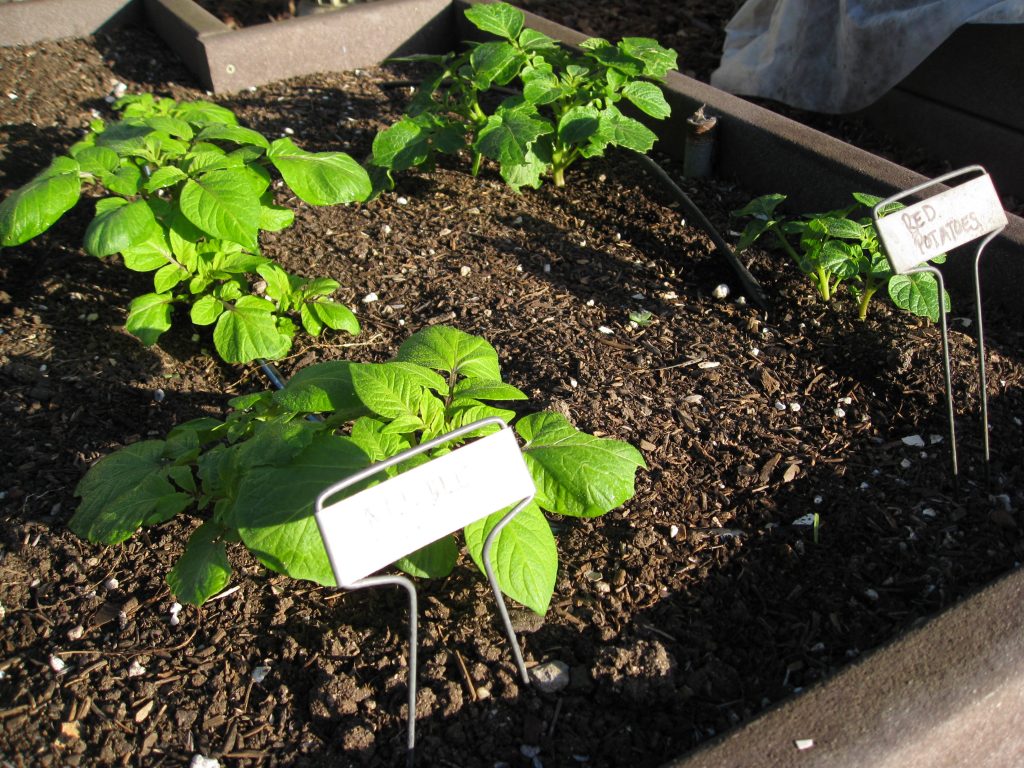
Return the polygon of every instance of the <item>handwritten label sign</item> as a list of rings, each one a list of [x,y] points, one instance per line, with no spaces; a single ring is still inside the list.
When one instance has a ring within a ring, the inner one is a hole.
[[[344,586],[367,576],[408,554],[484,516],[519,502],[535,493],[535,487],[512,430],[506,428],[324,508],[317,513],[316,518],[337,582]]]
[[[990,177],[985,174],[911,206],[891,213],[877,220],[877,229],[893,272],[903,275],[929,259],[972,241],[1006,225],[1007,219]]]

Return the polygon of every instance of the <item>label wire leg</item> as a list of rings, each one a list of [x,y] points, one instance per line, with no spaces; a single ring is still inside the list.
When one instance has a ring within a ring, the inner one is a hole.
[[[991,487],[990,444],[988,410],[986,362],[983,322],[982,301],[979,267],[982,254],[985,247],[1001,230],[1000,229],[986,237],[979,246],[974,261],[974,281],[977,334],[979,380],[981,404],[983,454],[985,472],[986,486]]]
[[[369,577],[349,585],[342,585],[349,589],[361,589],[374,586],[391,585],[402,586],[409,596],[409,634],[408,679],[408,714],[406,767],[413,768],[415,761],[415,739],[418,645],[418,601],[415,586],[410,580],[402,576],[379,576]]]
[[[932,273],[938,283],[938,297],[942,343],[943,367],[949,429],[951,468],[954,490],[959,495],[959,473],[956,441],[955,418],[952,391],[951,372],[947,317],[944,298],[945,294],[944,282],[940,271],[935,267],[928,265],[912,271],[919,272],[926,271]]]
[[[482,551],[482,558],[490,585],[495,598],[498,610],[507,634],[514,660],[519,671],[520,676],[525,686],[531,683],[505,602],[491,564],[490,553],[491,547],[503,527],[529,503],[532,497],[521,502],[501,519],[488,535],[485,540]]]

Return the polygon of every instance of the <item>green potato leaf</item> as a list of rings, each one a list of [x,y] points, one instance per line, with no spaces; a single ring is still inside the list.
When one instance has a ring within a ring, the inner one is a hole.
[[[166,517],[186,508],[191,501],[191,496],[177,491],[168,479],[169,462],[163,458],[165,443],[159,440],[149,440],[132,444],[111,454],[92,466],[76,487],[75,495],[81,498],[81,503],[69,522],[70,529],[77,535],[96,543],[117,544],[129,538],[152,516]]]
[[[244,296],[232,305],[225,305],[226,311],[219,316],[214,331],[214,344],[223,361],[235,363],[247,363],[259,358],[274,360],[285,356],[291,348],[292,336],[279,328],[274,305],[268,301],[255,296]]]
[[[430,326],[412,335],[400,347],[395,360],[412,363],[442,372],[456,378],[467,378],[489,382],[500,381],[501,375],[497,352],[486,340],[447,326]]]
[[[177,600],[187,604],[200,605],[209,598],[223,590],[230,580],[231,568],[227,558],[225,542],[221,539],[221,530],[219,526],[209,521],[201,525],[190,537],[185,550],[166,577],[167,583]]]
[[[530,147],[537,138],[553,131],[551,124],[541,118],[535,106],[518,97],[506,101],[488,119],[486,124],[479,132],[473,146],[475,150],[497,161],[503,165],[519,165],[525,163]]]
[[[300,149],[288,137],[273,141],[266,155],[284,178],[289,187],[304,201],[313,205],[327,205],[367,200],[372,189],[368,173],[348,155],[338,152],[325,152],[313,153]]]
[[[622,89],[622,95],[644,113],[657,119],[664,119],[670,116],[671,108],[665,98],[661,88],[652,83],[638,80],[629,83]]]
[[[522,30],[525,19],[524,14],[518,9],[504,2],[474,5],[465,10],[466,18],[483,31],[511,40],[515,40]]]
[[[486,90],[493,85],[502,86],[507,85],[519,72],[525,62],[525,56],[512,45],[506,42],[487,42],[474,48],[470,57],[470,62],[474,72],[474,82],[479,90]]]
[[[44,232],[77,203],[81,191],[80,166],[76,160],[66,157],[59,157],[54,159],[48,167],[24,185],[13,192],[0,204],[0,246],[7,247],[19,245]]]
[[[160,336],[172,326],[170,318],[173,296],[167,293],[149,293],[133,299],[129,307],[129,311],[126,323],[126,329],[140,340],[145,346],[150,346],[156,342]]]
[[[368,412],[356,392],[352,379],[352,367],[357,364],[346,361],[329,361],[302,368],[291,376],[283,389],[274,393],[273,398],[282,408],[294,413],[321,413],[334,412],[336,416],[346,421],[358,418]]]
[[[595,437],[579,431],[560,415],[548,411],[523,417],[516,423],[516,431],[526,442],[523,453],[537,488],[536,500],[540,507],[554,513],[585,517],[599,516],[620,505],[634,494],[634,480],[636,468],[647,468],[639,451],[625,442]]]
[[[888,284],[888,290],[890,297],[896,306],[909,311],[916,315],[926,317],[936,323],[939,319],[940,314],[939,299],[939,288],[938,283],[932,274],[924,272],[892,276]],[[950,304],[948,293],[944,292],[943,301],[945,309],[949,312]]]
[[[251,249],[257,249],[258,226],[261,213],[260,197],[263,191],[255,180],[249,176],[230,169],[208,171],[198,178],[186,181],[181,191],[179,202],[181,211],[188,220],[198,228],[214,237],[235,242]]]
[[[452,535],[447,535],[406,556],[401,558],[394,563],[395,567],[416,578],[443,578],[449,575],[454,569],[458,556],[458,547]]]
[[[88,253],[97,257],[105,257],[151,240],[160,228],[150,207],[144,199],[129,202],[120,198],[106,198],[97,202],[97,214],[85,231],[84,245]]]
[[[267,468],[245,474],[239,486],[234,512],[242,540],[254,555],[268,567],[296,578],[309,580],[333,587],[335,582],[314,515],[314,500],[326,487],[369,465],[365,454],[348,438],[322,434],[285,466]]]
[[[499,532],[491,549],[490,556],[496,579],[503,593],[542,616],[547,612],[556,582],[558,561],[557,548],[549,523],[537,505],[531,502]],[[483,547],[486,538],[509,510],[505,509],[490,515],[465,527],[464,532],[467,549],[473,561],[484,574]]]

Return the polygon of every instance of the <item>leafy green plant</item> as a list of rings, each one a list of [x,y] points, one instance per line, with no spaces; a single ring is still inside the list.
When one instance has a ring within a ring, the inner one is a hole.
[[[265,566],[293,577],[330,585],[335,582],[314,518],[313,504],[319,491],[364,467],[461,426],[495,414],[510,424],[517,414],[493,403],[526,399],[521,391],[502,381],[497,353],[485,340],[448,327],[426,328],[405,340],[392,362],[375,364],[338,361],[316,364],[300,370],[282,390],[237,397],[226,420],[204,418],[175,427],[165,440],[147,440],[127,446],[93,465],[75,490],[82,500],[69,525],[75,533],[96,543],[115,544],[128,539],[142,527],[160,524],[188,510],[203,520],[166,579],[179,600],[199,604],[225,587],[231,575],[225,545],[240,539]],[[646,466],[638,451],[626,443],[581,433],[560,414],[540,411],[514,421],[537,492],[536,498],[500,532],[491,554],[500,587],[509,596],[543,615],[553,593],[557,564],[556,544],[544,512],[581,517],[601,516],[633,496],[635,469]],[[417,577],[444,577],[454,568],[459,549],[450,535],[397,562],[397,567]],[[471,557],[480,568],[483,541],[504,513],[496,513],[464,528],[464,542]],[[392,475],[431,457],[424,455],[387,471]]]
[[[373,163],[390,173],[420,166],[432,166],[439,152],[452,154],[468,146],[476,175],[485,156],[499,163],[502,178],[515,189],[540,186],[542,175],[549,173],[557,187],[565,184],[565,170],[578,159],[600,156],[609,145],[625,147],[646,154],[658,137],[641,122],[621,112],[618,105],[624,100],[652,118],[664,119],[671,111],[658,84],[676,64],[676,53],[647,38],[625,38],[616,45],[597,37],[583,41],[579,55],[568,51],[542,32],[524,27],[525,14],[510,5],[501,2],[471,6],[464,14],[478,29],[498,37],[496,41],[470,44],[466,52],[410,57],[402,61],[427,61],[440,69],[422,84],[402,120],[378,134],[373,143]],[[514,85],[518,87],[490,113],[483,97]]]
[[[757,198],[732,215],[750,219],[741,235],[737,251],[745,250],[767,232],[811,281],[822,300],[828,302],[836,295],[841,285],[845,285],[857,302],[858,319],[866,319],[870,301],[881,288],[886,287],[890,298],[897,307],[937,322],[939,315],[939,286],[933,275],[928,273],[894,275],[881,248],[876,230],[870,216],[850,217],[860,208],[871,209],[883,199],[863,193],[853,193],[855,204],[843,209],[791,219],[778,212],[777,208],[787,198],[783,194],[770,194]],[[933,263],[944,263],[945,255],[932,258]],[[944,292],[943,300],[948,311],[950,297]],[[886,213],[904,207],[895,202]]]
[[[285,356],[290,349],[298,320],[308,333],[317,335],[325,328],[357,333],[360,327],[351,310],[329,298],[340,286],[334,279],[295,277],[259,253],[259,231],[276,231],[292,226],[295,213],[274,203],[270,167],[276,169],[295,196],[314,206],[365,200],[372,191],[368,175],[360,165],[342,152],[305,152],[286,137],[270,142],[258,132],[239,125],[232,111],[205,101],[180,103],[148,94],[124,97],[115,104],[122,118],[110,125],[96,119],[87,135],[0,205],[0,248],[22,244],[47,230],[77,203],[84,187],[96,185],[104,194],[84,235],[85,251],[99,258],[120,254],[127,269],[153,273],[154,290],[131,301],[126,327],[147,346],[171,327],[172,305],[189,304],[191,320],[198,325],[214,325],[213,340],[219,355],[230,363]]]

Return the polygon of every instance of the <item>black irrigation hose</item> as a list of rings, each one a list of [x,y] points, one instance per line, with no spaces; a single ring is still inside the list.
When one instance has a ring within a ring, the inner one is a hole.
[[[635,153],[669,190],[685,211],[687,216],[692,219],[708,234],[716,248],[727,260],[747,293],[758,307],[765,311],[769,310],[768,301],[761,286],[758,282],[736,255],[732,249],[690,197],[679,187],[662,167],[647,155]]]
[[[267,378],[277,390],[283,390],[286,382],[280,371],[274,363],[262,358],[257,358],[255,361],[259,366],[262,371]]]

